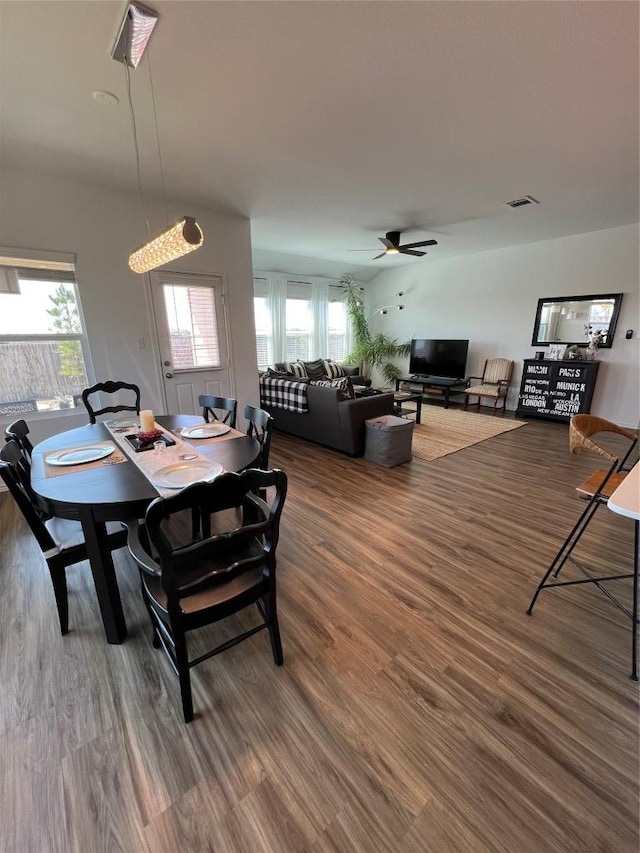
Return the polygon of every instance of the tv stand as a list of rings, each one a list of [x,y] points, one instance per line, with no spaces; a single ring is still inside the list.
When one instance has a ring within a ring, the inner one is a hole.
[[[422,393],[436,397],[444,398],[444,408],[449,408],[450,397],[451,393],[460,393],[466,386],[466,381],[463,379],[443,377],[414,375],[401,377],[396,380],[396,393],[400,388],[402,383],[406,382],[422,386]]]

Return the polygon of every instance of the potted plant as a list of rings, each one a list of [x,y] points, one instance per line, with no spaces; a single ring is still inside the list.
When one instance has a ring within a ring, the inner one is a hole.
[[[370,378],[371,372],[374,368],[379,370],[387,383],[392,384],[402,375],[402,371],[391,359],[409,356],[411,346],[410,341],[402,342],[380,333],[375,334],[371,332],[357,283],[357,279],[350,275],[344,275],[340,280],[340,284],[344,291],[347,313],[351,322],[354,339],[354,346],[347,360],[352,363],[361,365],[361,374],[366,378]]]

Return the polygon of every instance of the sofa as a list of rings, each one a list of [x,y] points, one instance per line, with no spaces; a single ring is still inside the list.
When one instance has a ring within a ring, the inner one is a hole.
[[[300,361],[292,363],[281,362],[275,364],[275,372],[281,375],[288,375],[293,379],[301,377],[307,377],[311,379],[318,380],[340,376],[348,376],[353,386],[370,386],[372,381],[360,374],[360,367],[356,365],[347,365],[334,362],[339,371],[330,372],[329,365],[331,361],[327,359],[317,359],[313,361]]]
[[[357,399],[344,399],[341,390],[336,387],[331,387],[309,383],[306,388],[308,411],[304,412],[294,411],[275,405],[265,404],[261,399],[261,404],[274,418],[274,428],[283,432],[309,440],[340,451],[352,456],[362,455],[364,451],[365,433],[365,423],[367,419],[393,413],[394,402],[392,393],[383,393]]]

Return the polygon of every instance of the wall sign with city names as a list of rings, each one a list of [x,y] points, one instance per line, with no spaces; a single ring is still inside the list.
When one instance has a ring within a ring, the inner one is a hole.
[[[535,360],[524,360],[523,370],[516,417],[534,417],[551,420],[568,422],[572,415],[589,412],[599,366],[599,362]]]

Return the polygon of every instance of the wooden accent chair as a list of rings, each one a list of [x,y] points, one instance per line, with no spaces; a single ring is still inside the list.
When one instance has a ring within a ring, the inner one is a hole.
[[[621,610],[633,621],[632,659],[632,678],[637,678],[637,620],[634,616],[637,612],[637,566],[632,573],[603,577],[594,577],[589,570],[572,555],[574,550],[598,508],[606,505],[610,497],[628,473],[627,462],[638,441],[638,436],[633,432],[604,419],[591,415],[583,414],[572,416],[569,427],[570,451],[575,454],[585,451],[593,452],[606,459],[610,466],[596,471],[583,483],[576,487],[578,496],[587,501],[586,506],[552,561],[537,587],[526,613],[531,615],[538,596],[543,589],[588,583],[593,583]],[[633,577],[633,611],[621,604],[602,584],[606,582]],[[619,455],[595,440],[594,436],[601,433],[611,433],[621,436],[630,442],[621,460]],[[568,560],[584,575],[584,579],[561,581],[555,580]]]
[[[467,387],[464,391],[465,396],[464,409],[467,409],[470,396],[477,396],[477,407],[479,411],[482,397],[493,399],[493,414],[496,414],[498,403],[502,399],[501,411],[504,415],[506,404],[506,398],[514,366],[514,361],[502,358],[485,360],[483,372],[481,377],[472,376],[467,378]],[[472,385],[468,384],[473,380],[478,380],[479,384]]]
[[[37,541],[45,558],[52,582],[62,635],[68,633],[68,609],[66,575],[66,567],[88,559],[87,551],[80,522],[52,517],[40,509],[30,484],[30,463],[16,440],[10,440],[0,450],[0,475],[16,503]],[[107,527],[109,549],[114,550],[127,546],[127,530],[118,522],[108,522]]]
[[[5,428],[5,437],[6,441],[15,440],[26,455],[30,460],[33,449],[33,445],[28,437],[30,431],[28,426],[25,421],[21,419],[12,423]]]
[[[187,724],[194,718],[190,676],[190,668],[266,628],[269,632],[274,660],[278,667],[284,663],[276,609],[276,555],[280,519],[287,491],[287,479],[284,472],[251,469],[239,474],[227,473],[208,483],[197,483],[168,498],[157,498],[147,509],[144,526],[130,525],[129,549],[140,570],[143,596],[152,623],[154,648],[162,646],[179,678],[184,719]],[[194,659],[188,658],[187,633],[215,622],[255,604],[263,621]],[[196,507],[203,522],[203,538],[195,541],[179,540],[180,513]],[[269,503],[256,496],[258,491],[267,493],[267,487],[274,496]],[[228,510],[232,510],[230,523]]]
[[[110,381],[100,382],[82,391],[82,400],[88,412],[91,424],[95,424],[98,416],[109,413],[116,413],[124,411],[128,411],[140,414],[140,399],[141,395],[139,387],[134,384],[121,381]],[[89,397],[95,393],[114,394],[122,390],[130,391],[135,399],[129,404],[117,404],[104,407],[100,409],[94,409]]]
[[[236,425],[237,402],[235,399],[208,395],[199,395],[199,405],[203,407],[202,416],[206,422],[218,422],[226,424],[235,429]],[[220,410],[227,413],[223,416],[219,415]]]

